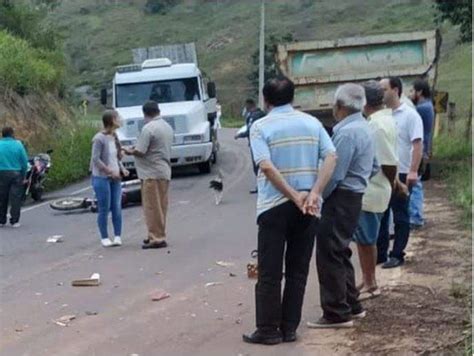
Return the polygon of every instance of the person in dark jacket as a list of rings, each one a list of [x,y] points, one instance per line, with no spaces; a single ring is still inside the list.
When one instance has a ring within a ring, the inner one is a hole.
[[[24,186],[23,184],[28,165],[28,159],[25,148],[20,141],[15,139],[13,127],[4,127],[2,130],[2,139],[0,139],[0,228],[5,226],[7,222],[7,213],[9,203],[10,205],[10,224],[15,228],[20,227],[19,221],[24,192]]]
[[[257,107],[256,102],[250,98],[246,100],[244,114],[246,124],[245,126],[245,130],[240,131],[235,135],[235,139],[241,138],[245,138],[249,139],[249,147],[250,143],[249,135],[251,126],[257,121],[262,118],[266,115],[264,111]],[[252,160],[253,170],[256,177],[258,173],[258,167],[255,163],[253,156],[252,150],[250,148],[250,152]],[[250,194],[257,194],[257,189],[250,190]]]

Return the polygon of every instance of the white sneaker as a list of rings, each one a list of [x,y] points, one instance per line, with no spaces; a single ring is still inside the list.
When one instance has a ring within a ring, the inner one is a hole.
[[[122,241],[120,236],[115,236],[113,242],[113,246],[120,246],[122,245]]]
[[[101,239],[101,243],[103,247],[111,247],[113,245],[110,239],[108,238],[104,238],[106,239]]]
[[[19,223],[14,223],[16,224],[12,224],[12,228],[17,228],[21,227],[21,224]]]

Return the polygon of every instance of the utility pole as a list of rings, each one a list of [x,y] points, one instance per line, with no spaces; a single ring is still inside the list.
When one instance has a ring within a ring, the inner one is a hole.
[[[265,65],[264,60],[265,56],[265,37],[264,33],[265,29],[265,0],[261,0],[261,15],[260,36],[260,40],[259,47],[260,45],[259,54],[259,91],[258,89],[259,95],[259,99],[258,103],[260,108],[263,110],[264,106],[264,102],[262,90],[264,85],[264,73]]]

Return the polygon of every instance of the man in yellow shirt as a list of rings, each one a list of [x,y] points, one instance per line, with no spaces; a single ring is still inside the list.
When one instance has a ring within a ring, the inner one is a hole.
[[[375,270],[377,258],[377,239],[382,218],[389,204],[396,178],[398,160],[397,151],[397,130],[395,121],[392,115],[392,110],[384,107],[383,101],[384,97],[384,91],[381,85],[375,81],[370,81],[363,84],[367,102],[363,112],[367,118],[369,126],[373,131],[375,140],[375,154],[378,162],[381,166],[381,170],[376,175],[370,179],[362,201],[362,210],[354,237],[357,244],[363,280],[360,290],[359,301],[379,295],[380,291],[377,286],[375,275]]]

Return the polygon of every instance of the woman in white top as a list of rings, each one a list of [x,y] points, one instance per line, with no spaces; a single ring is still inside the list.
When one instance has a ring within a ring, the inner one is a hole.
[[[122,228],[121,199],[121,176],[128,176],[129,172],[124,168],[121,162],[121,149],[119,141],[115,132],[120,125],[117,111],[111,110],[106,110],[102,117],[103,125],[104,129],[93,137],[91,164],[92,178],[92,185],[97,199],[98,209],[98,213],[97,222],[101,238],[101,242],[104,247],[119,246],[122,244],[121,238]],[[112,213],[112,220],[114,232],[114,237],[112,241],[109,237],[107,227],[109,211]]]

